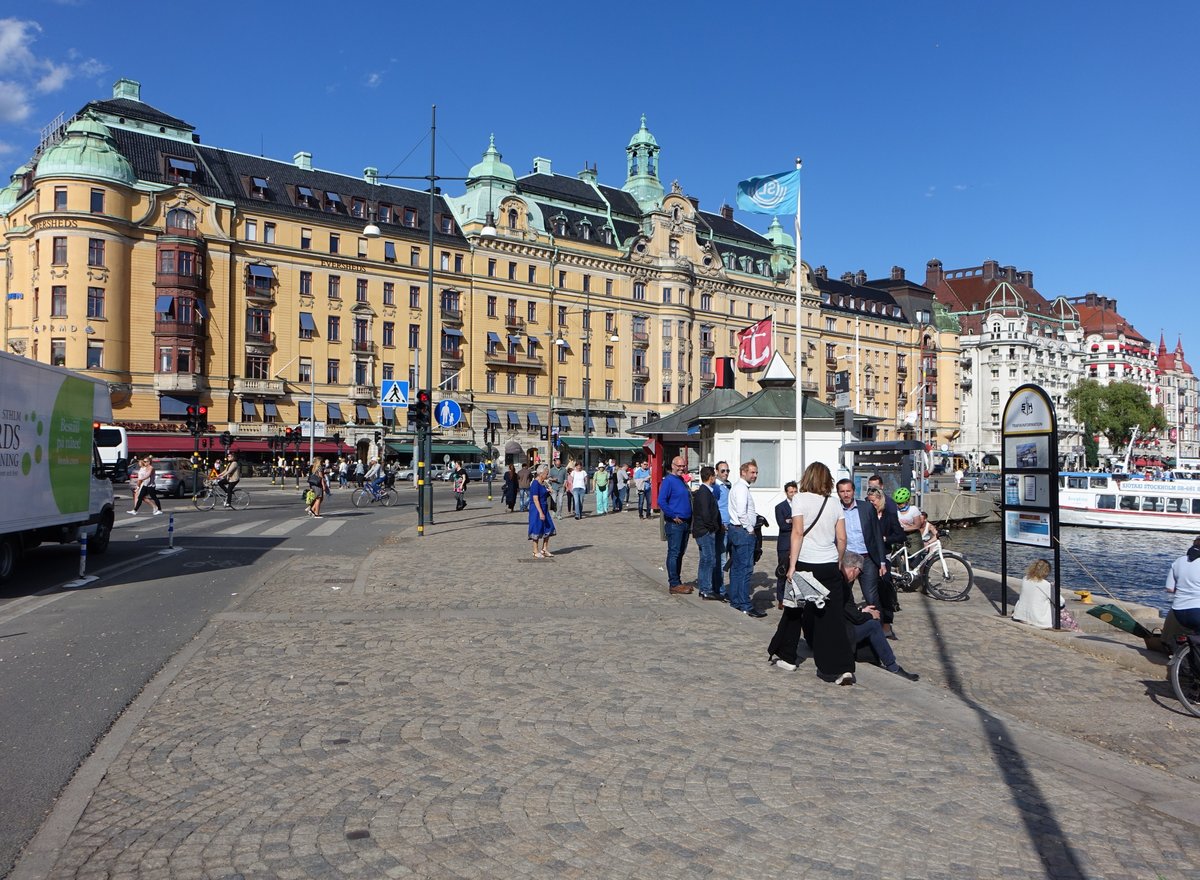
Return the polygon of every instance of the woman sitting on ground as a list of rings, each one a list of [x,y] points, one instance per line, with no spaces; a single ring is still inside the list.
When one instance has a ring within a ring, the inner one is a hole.
[[[1054,616],[1052,608],[1052,585],[1047,579],[1052,569],[1050,563],[1044,559],[1037,559],[1032,562],[1027,569],[1012,616],[1014,620],[1044,629],[1053,629]],[[1080,628],[1065,607],[1065,600],[1060,596],[1059,621],[1060,629],[1076,631]]]

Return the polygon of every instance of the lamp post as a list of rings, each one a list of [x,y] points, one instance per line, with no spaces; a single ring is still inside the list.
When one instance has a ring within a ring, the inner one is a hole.
[[[434,319],[434,258],[435,236],[436,183],[440,180],[466,180],[466,178],[441,176],[436,174],[436,104],[431,109],[430,142],[430,166],[428,175],[419,176],[399,175],[376,175],[375,179],[424,180],[428,182],[428,244],[426,348],[426,382],[431,393],[434,387],[433,381]],[[418,426],[416,444],[421,450],[417,463],[417,486],[420,493],[417,506],[418,516],[418,536],[424,536],[426,521],[433,524],[432,487],[427,478],[432,451],[432,425]],[[367,238],[377,238],[382,235],[378,225],[372,221],[363,230],[362,235]],[[436,408],[431,406],[431,419]]]

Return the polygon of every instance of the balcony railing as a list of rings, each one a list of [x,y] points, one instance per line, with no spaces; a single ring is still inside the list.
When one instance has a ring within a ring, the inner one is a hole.
[[[275,341],[275,334],[268,330],[257,330],[248,328],[246,334],[246,341],[248,344],[273,345]]]
[[[705,372],[700,375],[701,384],[706,385],[711,385],[715,384],[715,373],[711,372]]]
[[[165,235],[170,236],[198,239],[203,237],[196,227],[189,228],[169,225],[165,225]]]
[[[635,346],[642,347],[648,347],[650,339],[648,333],[635,331],[631,333],[632,341]]]
[[[177,288],[194,290],[204,288],[204,277],[200,274],[157,273],[153,284],[157,288]]]
[[[446,349],[444,348],[440,350],[440,358],[444,361],[449,361],[457,363],[461,363],[463,360],[463,353],[461,348],[453,349]]]
[[[200,392],[206,384],[205,377],[197,374],[189,373],[163,373],[154,375],[155,392]]]
[[[513,331],[524,332],[526,327],[526,323],[524,319],[514,314],[507,314],[505,318],[505,326],[507,330]]]
[[[247,299],[262,303],[274,303],[275,297],[274,289],[261,287],[251,284],[247,284],[245,294]]]
[[[898,376],[908,376],[908,368],[906,364],[897,364],[896,368],[896,372]]]
[[[378,393],[376,387],[372,385],[362,384],[356,384],[351,386],[349,395],[351,399],[360,400],[376,401],[378,398]]]
[[[827,356],[825,360],[826,367],[830,369],[836,369],[837,365],[837,356],[831,358]]]
[[[159,335],[182,337],[198,337],[204,335],[203,324],[198,321],[184,322],[172,320],[155,319],[154,334]]]
[[[964,389],[968,389],[972,388],[973,384],[973,380],[969,377],[963,377],[961,381],[961,387]]]
[[[377,346],[373,341],[357,339],[351,341],[351,350],[353,354],[370,356],[374,356],[377,350]]]
[[[448,322],[461,324],[463,320],[463,314],[461,309],[457,308],[449,308],[442,305],[440,312],[442,320]]]
[[[649,366],[635,366],[632,367],[632,375],[635,380],[640,381],[648,381],[650,374]]]
[[[819,387],[817,381],[803,381],[801,384],[802,392],[807,393],[815,394],[819,393]]]
[[[281,396],[286,393],[285,382],[281,380],[265,379],[244,379],[234,379],[234,386],[233,390],[235,395],[250,396],[258,395]]]
[[[700,351],[704,354],[712,354],[715,349],[714,341],[711,339],[701,338],[699,344]]]
[[[520,353],[508,353],[503,351],[485,352],[484,361],[487,366],[503,366],[533,369],[541,369],[546,365],[543,357],[536,355],[531,355]]]

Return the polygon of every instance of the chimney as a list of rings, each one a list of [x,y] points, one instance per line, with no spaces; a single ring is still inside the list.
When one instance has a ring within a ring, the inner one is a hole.
[[[896,281],[900,281],[905,280],[905,270],[899,266],[893,266],[891,269],[890,279]]]
[[[853,283],[857,286],[862,286],[866,284],[867,279],[867,275],[863,269],[861,269],[855,274]]]
[[[987,260],[982,264],[983,274],[983,279],[986,281],[994,280],[999,277],[999,265],[997,261],[993,260]]]
[[[1010,265],[1003,268],[1003,275],[1005,280],[1011,283],[1015,283],[1017,279],[1015,266]]]
[[[927,262],[925,286],[932,288],[941,284],[944,280],[944,273],[941,261],[935,258]]]
[[[847,271],[842,274],[840,278],[841,281],[847,284],[854,284],[854,277],[853,273]]]
[[[302,151],[294,154],[294,162],[297,168],[307,171],[312,171],[312,152]]]
[[[595,185],[597,182],[597,169],[595,165],[589,167],[585,161],[584,169],[579,172],[577,176],[582,181]]]
[[[1017,273],[1017,280],[1022,284],[1030,288],[1033,288],[1033,274],[1031,270],[1024,270]]]
[[[818,277],[824,280],[828,280],[828,271],[826,266],[822,265],[813,270],[813,274]]]
[[[552,175],[551,159],[540,157],[535,157],[533,161],[533,173],[539,174]]]
[[[377,185],[379,181],[378,169],[374,167],[368,167],[363,169],[363,176],[365,181],[372,185]]]
[[[122,78],[114,82],[112,99],[126,99],[140,102],[140,83],[134,80]]]
[[[692,205],[695,210],[699,211],[700,202],[698,197],[688,195],[687,198]]]
[[[720,215],[723,219],[731,221],[733,220],[734,208],[727,204],[722,204],[720,208]]]
[[[715,360],[715,388],[725,388],[734,389],[735,374],[732,357],[717,357]]]

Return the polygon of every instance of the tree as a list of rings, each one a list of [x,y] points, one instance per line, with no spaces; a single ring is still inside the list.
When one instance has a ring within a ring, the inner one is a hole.
[[[1146,391],[1135,383],[1124,381],[1103,385],[1091,378],[1080,382],[1068,392],[1067,400],[1076,421],[1082,423],[1087,436],[1099,434],[1104,436],[1111,450],[1115,451],[1127,445],[1134,426],[1142,433],[1157,429],[1166,429],[1166,418],[1161,408],[1153,406]]]

